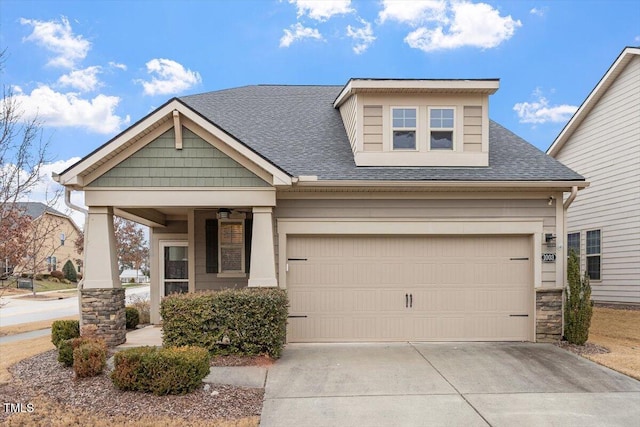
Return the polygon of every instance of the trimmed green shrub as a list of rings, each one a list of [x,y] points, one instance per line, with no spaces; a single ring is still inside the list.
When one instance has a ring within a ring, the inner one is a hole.
[[[137,309],[133,307],[126,307],[125,309],[126,323],[126,328],[129,329],[135,329],[140,322],[140,318],[139,313]]]
[[[575,252],[571,249],[567,266],[567,276],[568,285],[566,289],[565,318],[564,336],[567,341],[573,344],[584,345],[588,338],[592,314],[591,290],[589,277],[586,271],[582,278],[580,277],[579,262],[579,258]]]
[[[284,290],[271,288],[272,289],[247,289],[185,294],[173,294],[163,299],[161,305],[161,315],[163,319],[163,342],[165,346],[178,346],[193,345],[206,348],[213,354],[230,354],[253,355],[266,354],[275,358],[280,357],[286,337],[286,324],[288,313],[288,300]]]
[[[79,321],[75,320],[57,320],[52,323],[51,340],[54,345],[58,347],[59,342],[79,337],[80,333]]]
[[[67,260],[63,267],[62,271],[64,275],[65,278],[70,281],[73,282],[77,281],[77,273],[72,261],[71,260]]]
[[[54,270],[50,272],[50,276],[59,280],[63,280],[65,278],[64,273],[58,270]]]
[[[74,352],[73,341],[79,338],[72,339],[60,340],[57,347],[58,351],[58,361],[62,363],[65,367],[69,367],[73,366],[73,350]]]
[[[86,339],[80,338],[73,341],[76,346],[73,351],[73,368],[77,378],[81,378],[99,375],[103,370],[106,365],[107,348],[104,341],[95,339]]]
[[[183,347],[170,347],[166,348],[146,347],[128,349],[117,353],[114,358],[114,370],[111,375],[111,379],[116,387],[123,390],[150,392],[156,395],[179,394],[186,394],[199,387],[203,379],[209,372],[210,357],[207,350],[199,347],[187,346]]]

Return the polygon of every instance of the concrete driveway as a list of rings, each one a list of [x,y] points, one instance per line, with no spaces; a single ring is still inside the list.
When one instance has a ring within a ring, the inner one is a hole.
[[[260,427],[315,426],[582,426],[637,426],[640,419],[640,382],[591,362],[548,344],[516,343],[395,343],[389,344],[289,344],[282,357],[268,372]]]

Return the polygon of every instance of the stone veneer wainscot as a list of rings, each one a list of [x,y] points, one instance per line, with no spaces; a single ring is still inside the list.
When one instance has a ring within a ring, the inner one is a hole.
[[[82,326],[93,325],[97,325],[97,335],[104,340],[109,347],[113,347],[126,342],[125,288],[108,288],[106,289],[81,289]]]
[[[538,289],[536,292],[536,342],[556,342],[562,340],[563,331],[562,327],[563,309],[563,289]]]

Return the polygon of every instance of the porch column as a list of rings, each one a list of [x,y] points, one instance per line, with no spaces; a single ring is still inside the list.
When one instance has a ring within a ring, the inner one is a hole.
[[[253,221],[251,250],[250,271],[248,283],[249,287],[278,287],[275,270],[275,258],[272,215],[272,207],[253,207]]]
[[[118,268],[113,221],[113,207],[89,207],[89,211],[84,245],[85,257],[85,265],[83,285],[80,291],[81,306],[80,319],[81,326],[95,325],[97,335],[105,340],[108,346],[115,346],[125,342],[126,338],[125,291],[121,286],[118,274]]]
[[[118,272],[119,272],[116,252],[115,237],[113,222],[113,207],[89,207],[87,230],[85,230],[85,263],[84,288],[121,288]]]

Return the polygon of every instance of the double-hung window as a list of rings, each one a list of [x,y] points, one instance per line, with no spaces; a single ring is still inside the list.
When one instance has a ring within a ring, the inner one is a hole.
[[[220,273],[245,273],[244,246],[244,241],[243,224],[244,220],[220,220],[219,225],[219,259]]]
[[[453,150],[454,118],[454,108],[429,108],[429,115],[430,139],[430,150]]]
[[[580,232],[575,232],[577,233],[569,233],[567,236],[567,255],[568,257],[571,253],[572,250],[577,256],[580,256]]]
[[[601,280],[601,230],[592,230],[586,232],[586,250],[587,272],[591,280],[595,280],[597,281]]]
[[[416,150],[417,108],[392,108],[392,138],[393,150]]]

